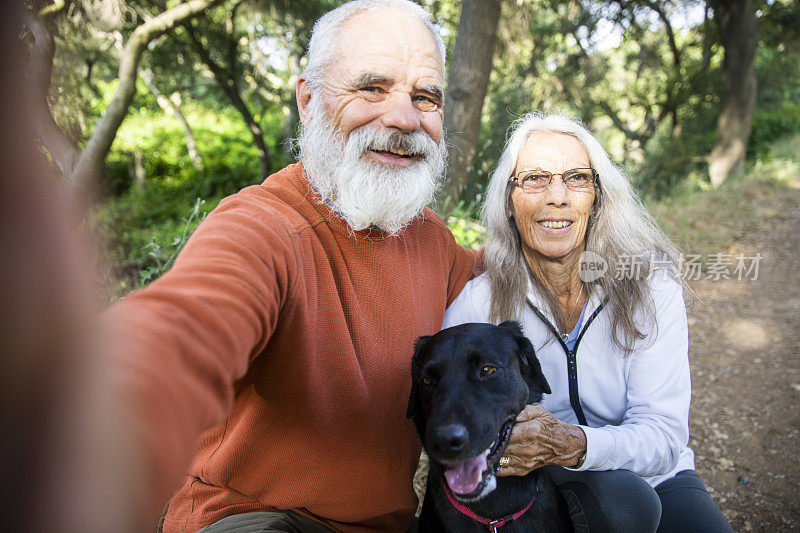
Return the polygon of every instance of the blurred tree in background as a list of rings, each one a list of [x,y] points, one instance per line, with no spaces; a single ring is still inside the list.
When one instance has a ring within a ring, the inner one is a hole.
[[[158,275],[159,257],[171,257],[189,227],[203,217],[193,206],[202,197],[204,210],[211,210],[221,198],[262,178],[293,160],[289,141],[296,133],[298,120],[293,87],[305,63],[305,50],[313,22],[340,0],[24,0],[20,34],[32,55],[27,59],[32,90],[41,92],[38,123],[55,120],[38,135],[51,160],[66,182],[73,183],[78,173],[97,186],[99,197],[90,222],[108,236],[112,278],[120,280],[118,294],[138,285],[145,271],[150,279]],[[710,187],[709,166],[715,144],[726,143],[731,110],[737,112],[748,157],[762,153],[778,138],[800,131],[800,5],[794,0],[754,0],[740,3],[717,0],[498,0],[494,2],[416,0],[432,14],[447,44],[449,63],[446,118],[452,165],[439,206],[442,213],[474,218],[511,122],[530,110],[561,111],[581,118],[598,136],[645,196],[658,198]],[[732,97],[742,67],[730,68],[737,37],[744,50],[751,46],[755,91],[751,108]],[[746,43],[730,26],[732,8],[752,23]],[[47,68],[46,35],[53,36],[52,69]],[[96,167],[75,173],[82,156]],[[155,24],[167,13],[181,13],[166,25]]]
[[[480,128],[482,111],[492,67],[497,30],[501,11],[501,0],[463,0],[453,51],[449,65],[444,106],[446,126],[449,133],[447,187],[439,208],[441,213],[449,213],[468,183],[472,173],[478,136]]]

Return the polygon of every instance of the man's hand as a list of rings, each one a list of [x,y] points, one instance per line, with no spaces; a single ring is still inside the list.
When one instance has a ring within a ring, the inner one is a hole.
[[[586,451],[586,438],[582,429],[559,420],[538,403],[529,405],[518,415],[504,456],[509,458],[508,466],[499,470],[498,475],[513,475],[524,476],[534,469],[547,465],[556,465],[574,468]]]

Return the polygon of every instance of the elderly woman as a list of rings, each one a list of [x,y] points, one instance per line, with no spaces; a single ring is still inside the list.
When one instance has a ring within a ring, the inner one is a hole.
[[[489,237],[485,252],[486,273],[470,282],[446,312],[444,327],[469,322],[519,321],[533,344],[553,392],[539,404],[528,406],[519,416],[501,464],[501,475],[522,475],[543,466],[567,499],[576,531],[732,531],[694,471],[693,451],[687,447],[690,391],[687,324],[682,285],[677,268],[677,251],[648,215],[622,171],[613,164],[595,137],[574,119],[533,113],[518,120],[491,181],[483,214]]]

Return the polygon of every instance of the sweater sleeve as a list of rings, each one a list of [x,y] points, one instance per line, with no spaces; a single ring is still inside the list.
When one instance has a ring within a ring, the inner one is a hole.
[[[681,286],[673,281],[663,281],[652,294],[656,310],[657,324],[652,334],[656,337],[643,340],[644,347],[633,352],[627,371],[626,408],[621,424],[596,428],[581,426],[587,437],[587,459],[579,470],[598,470],[627,469],[643,477],[667,473],[676,466],[681,452],[688,444],[688,416],[691,393],[690,374],[688,358],[688,331],[686,313]]]
[[[252,358],[262,351],[276,325],[280,311],[291,289],[290,285],[295,262],[292,236],[276,211],[270,208],[267,200],[240,193],[225,200],[199,227],[184,248],[172,269],[150,286],[127,297],[110,308],[102,317],[115,369],[112,379],[127,405],[134,433],[139,438],[153,499],[162,505],[187,467],[197,439],[203,431],[224,420],[232,406],[235,380],[244,375]]]

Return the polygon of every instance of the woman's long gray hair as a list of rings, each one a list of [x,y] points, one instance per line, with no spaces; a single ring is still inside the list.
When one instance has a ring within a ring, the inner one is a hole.
[[[669,276],[682,284],[679,274],[679,251],[659,228],[634,191],[623,170],[615,165],[597,140],[578,120],[561,115],[550,115],[534,112],[520,118],[512,125],[506,146],[490,182],[482,215],[488,234],[485,252],[485,262],[491,285],[490,321],[499,322],[512,319],[519,320],[525,302],[529,279],[534,288],[547,302],[559,328],[563,330],[565,325],[555,297],[542,281],[531,275],[522,252],[520,237],[515,221],[508,214],[512,184],[508,180],[515,170],[517,158],[531,134],[542,132],[562,133],[576,137],[587,151],[592,166],[599,175],[593,209],[587,229],[586,250],[600,255],[609,263],[607,274],[585,285],[590,293],[599,289],[609,300],[608,307],[612,315],[613,340],[625,353],[630,354],[636,341],[645,337],[645,326],[655,326],[655,311],[648,287],[648,276],[652,268],[663,268]],[[635,265],[620,276],[615,276],[619,268]]]

